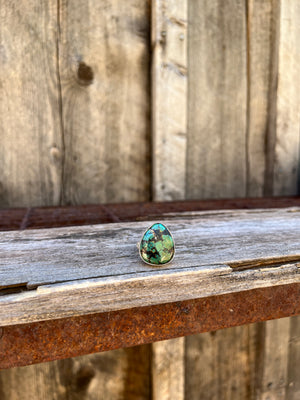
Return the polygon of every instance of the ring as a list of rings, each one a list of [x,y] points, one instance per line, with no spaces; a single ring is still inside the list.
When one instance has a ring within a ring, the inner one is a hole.
[[[140,243],[137,244],[139,251],[140,256],[142,260],[146,263],[150,265],[164,265],[172,261],[174,257],[175,253],[175,243],[172,235],[167,227],[161,223],[156,223],[146,230],[141,239]]]

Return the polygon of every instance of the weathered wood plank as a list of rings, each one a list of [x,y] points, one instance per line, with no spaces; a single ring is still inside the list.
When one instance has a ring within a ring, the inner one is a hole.
[[[281,210],[235,211],[192,213],[192,218],[180,218],[167,221],[177,243],[176,258],[171,265],[159,268],[146,265],[139,260],[135,244],[139,233],[137,229],[142,227],[143,223],[106,225],[18,232],[8,232],[0,234],[2,250],[1,273],[2,288],[21,285],[38,289],[16,294],[10,294],[4,291],[0,299],[0,320],[2,325],[128,308],[210,296],[254,288],[285,284],[298,281],[300,276],[297,264],[287,263],[300,260],[299,234],[300,226],[300,216],[299,209],[283,209]],[[27,266],[21,270],[20,263]]]
[[[280,33],[280,6],[281,0],[272,0],[270,3],[271,9],[268,10],[271,12],[264,15],[264,22],[256,26],[256,30],[263,34],[265,24],[269,25],[269,65],[267,68],[269,72],[268,81],[268,120],[265,130],[261,130],[261,135],[264,136],[265,164],[265,181],[263,187],[263,194],[266,196],[274,196],[274,165],[276,161],[275,149],[276,139],[277,100],[278,84],[279,43]],[[262,10],[268,11],[261,5],[266,3],[255,2],[256,14],[260,14]],[[254,166],[254,175],[255,173],[255,164]],[[256,171],[259,172],[259,166]],[[252,22],[249,19],[249,24]],[[266,48],[266,54],[268,51]]]
[[[184,378],[185,366],[184,362],[185,356],[185,342],[184,338],[178,338],[165,341],[157,342],[152,345],[152,400],[182,400],[184,397]]]
[[[39,285],[90,278],[134,275],[139,273],[152,274],[166,272],[172,269],[190,268],[196,266],[223,264],[236,265],[259,265],[261,259],[264,264],[268,261],[287,262],[297,259],[300,253],[299,237],[300,233],[300,208],[289,209],[261,210],[238,210],[197,212],[173,214],[169,213],[169,219],[163,219],[173,234],[176,244],[176,256],[172,264],[158,268],[149,266],[140,260],[136,245],[145,230],[152,222],[121,223],[76,227],[5,232],[0,232],[0,280],[2,288],[19,285],[24,285],[33,288]]]
[[[214,265],[205,267],[189,268],[179,271],[175,269],[159,273],[148,273],[133,274],[133,278],[125,275],[91,280],[90,279],[51,285],[39,286],[36,290],[17,294],[4,294],[0,299],[1,308],[0,313],[0,322],[1,326],[20,323],[59,318],[75,315],[79,315],[152,305],[212,296],[252,289],[296,283],[300,280],[299,263],[291,263],[272,267],[265,267],[236,271],[225,265],[221,266]]]
[[[275,134],[276,106],[276,101],[278,61],[279,14],[278,10],[279,6],[279,0],[274,0],[262,2],[258,0],[249,0],[247,3],[247,57],[248,61],[247,76],[247,121],[246,144],[247,192],[247,196],[261,196],[267,193],[272,196],[272,184],[273,180],[271,176],[273,172]]]
[[[276,141],[274,151],[275,156],[274,167],[274,181],[273,194],[278,195],[295,194],[299,193],[300,185],[300,157],[299,153],[300,143],[299,123],[300,119],[300,43],[299,39],[300,35],[300,3],[296,0],[280,0],[280,30],[278,59],[278,85],[276,109]]]
[[[299,371],[297,367],[300,365],[300,317],[291,317],[290,320],[290,330],[288,348],[288,364],[286,396],[287,400],[297,400],[300,396],[300,388]]]
[[[148,357],[149,359],[149,346],[141,346],[137,348],[124,349],[76,358],[37,365],[33,367],[17,368],[0,372],[0,389],[1,399],[17,400],[21,398],[25,400],[37,399],[42,400],[48,400],[51,392],[51,399],[59,400],[68,396],[74,400],[80,400],[85,398],[101,400],[114,400],[118,398],[132,400],[149,399],[149,392],[150,386],[149,379],[150,375]],[[26,391],[23,385],[26,379]]]
[[[67,2],[51,2],[43,6],[32,0],[24,6],[18,2],[11,1],[1,8],[1,59],[2,75],[7,78],[2,80],[1,113],[1,139],[0,162],[3,167],[1,182],[0,205],[19,206],[54,205],[64,203],[147,200],[150,196],[149,135],[149,50],[150,44],[149,3],[139,0],[133,0],[125,5],[119,1],[91,2],[79,4],[75,7]],[[18,32],[13,37],[10,32]]]
[[[60,16],[59,61],[61,88],[62,118],[65,154],[63,173],[63,203],[70,204],[148,200],[150,196],[149,133],[149,108],[150,84],[149,80],[150,28],[150,11],[148,2],[141,0],[130,0],[125,3],[119,0],[112,0],[97,1],[92,0],[77,3],[76,7],[67,1],[62,1],[59,8]]]
[[[270,397],[281,399],[286,399],[287,380],[288,368],[290,323],[290,318],[277,320],[270,321],[264,326],[260,349],[261,354],[259,356],[261,365],[260,366],[260,374],[257,374],[256,385],[256,399],[264,399]]]
[[[220,0],[208,1],[203,0],[189,2],[189,51],[188,124],[186,194],[188,198],[241,197],[246,196],[246,142],[247,120],[247,55],[246,2],[241,0],[226,2]]]
[[[153,138],[153,195],[156,200],[173,200],[185,198],[186,145],[187,135],[187,38],[188,2],[175,0],[160,0],[152,2],[152,49],[153,53],[152,66],[152,116]]]
[[[42,400],[49,398],[49,393],[52,393],[52,400],[59,400],[62,395],[66,393],[66,388],[60,378],[60,373],[58,366],[62,362],[52,362],[54,363],[41,364],[34,367],[28,366],[21,369],[19,368],[14,368],[10,370],[1,371],[0,376],[0,389],[1,399],[7,399],[16,400],[21,398],[25,400],[29,400],[34,398],[38,398]],[[24,382],[26,382],[26,386],[24,388]],[[67,364],[70,368],[70,363]]]
[[[251,399],[250,372],[250,363],[251,352],[249,352],[249,333],[245,326],[218,331],[215,331],[186,338],[186,366],[187,364],[185,379],[186,387],[185,391],[186,399],[193,400],[198,400],[201,392],[201,400],[222,399]],[[242,374],[243,380],[240,379]]]
[[[59,85],[57,77],[57,39],[56,35],[57,9],[51,1],[44,3],[34,0],[23,2],[13,0],[1,4],[0,19],[0,66],[1,70],[0,91],[0,136],[1,140],[0,153],[1,176],[0,185],[0,206],[22,206],[55,205],[59,204],[61,191],[61,169],[63,152],[59,110]]]
[[[139,307],[111,312],[85,315],[74,317],[8,326],[1,329],[0,352],[0,368],[7,368],[69,357],[121,348],[204,332],[211,332],[220,329],[289,316],[300,315],[300,304],[299,297],[300,283],[293,283],[238,292],[215,296],[144,307]],[[172,382],[163,382],[164,387],[168,387]],[[249,359],[251,359],[251,346],[249,342]],[[181,362],[178,356],[175,363]],[[172,345],[165,348],[170,351]],[[164,356],[160,353],[160,359]]]
[[[237,292],[256,288],[269,287],[300,282],[300,271],[299,264],[291,264],[273,267],[236,271],[227,266],[213,266],[185,269],[183,273],[176,270],[170,270],[164,273],[142,273],[129,277],[125,275],[117,277],[88,280],[52,285],[40,286],[36,290],[23,293],[3,295],[0,299],[0,326],[51,319],[63,318],[69,316],[80,315],[159,304]]]

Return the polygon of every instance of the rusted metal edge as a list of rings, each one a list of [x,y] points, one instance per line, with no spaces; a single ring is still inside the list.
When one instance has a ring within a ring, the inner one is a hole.
[[[227,209],[279,208],[285,207],[300,206],[300,197],[274,197],[272,198],[261,198],[210,200],[199,200],[167,202],[128,203],[116,204],[51,207],[23,208],[7,209],[0,210],[0,230],[9,230],[47,228],[91,224],[121,222],[141,220],[158,218],[161,214],[189,211],[197,211]]]
[[[182,336],[211,331],[256,322],[300,314],[300,284],[295,283],[268,288],[264,288],[212,297],[104,313],[4,327],[0,329],[0,369],[26,365],[126,347]],[[44,228],[113,222],[154,219],[165,213],[191,211],[230,209],[277,208],[285,207],[300,206],[300,197],[280,197],[276,198],[240,199],[193,201],[137,203],[56,207],[24,208],[0,210],[0,230]]]
[[[300,314],[300,283],[264,288],[212,297],[111,312],[12,326],[2,328],[0,343],[0,368],[8,368],[55,360],[143,344],[177,337],[212,331],[235,326],[296,315]]]

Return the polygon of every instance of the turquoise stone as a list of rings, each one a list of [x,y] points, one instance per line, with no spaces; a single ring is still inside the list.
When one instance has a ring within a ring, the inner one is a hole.
[[[165,264],[171,261],[174,256],[175,250],[174,241],[169,231],[163,224],[159,223],[154,223],[145,233],[141,241],[140,246],[140,254],[143,260],[147,263],[151,264],[160,265]]]

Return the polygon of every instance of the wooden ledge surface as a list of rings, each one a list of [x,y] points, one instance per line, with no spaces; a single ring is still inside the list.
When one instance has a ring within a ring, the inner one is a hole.
[[[204,332],[209,332],[225,328],[300,314],[300,284],[287,284],[285,285],[256,289],[205,298],[138,308],[45,321],[0,328],[0,368],[9,368],[104,351],[127,347]]]
[[[151,267],[140,260],[136,244],[144,231],[152,222],[132,222],[87,226],[4,232],[0,232],[0,250],[1,254],[0,269],[0,326],[4,326],[133,308],[219,295],[253,289],[300,282],[300,208],[285,209],[204,211],[170,214],[160,217],[171,231],[176,242],[176,257],[172,263],[162,267]]]
[[[124,347],[264,320],[300,314],[300,199],[267,200],[269,207],[292,206],[287,208],[250,209],[258,205],[264,208],[264,203],[252,199],[248,204],[246,200],[228,200],[228,208],[234,208],[239,201],[244,210],[226,210],[226,203],[222,210],[212,210],[219,201],[207,202],[209,211],[201,211],[206,202],[189,202],[184,212],[184,202],[165,204],[150,204],[151,212],[147,219],[146,211],[142,218],[132,204],[126,205],[128,222],[119,222],[120,218],[113,223],[81,226],[72,226],[71,218],[67,228],[33,229],[0,232],[0,369]],[[136,243],[146,228],[157,219],[165,222],[172,232],[176,243],[176,258],[169,266],[152,268],[139,259]],[[46,213],[40,220],[47,226],[56,226]],[[148,208],[140,204],[138,210]],[[162,208],[170,212],[160,213]],[[31,216],[27,213],[27,224]]]

